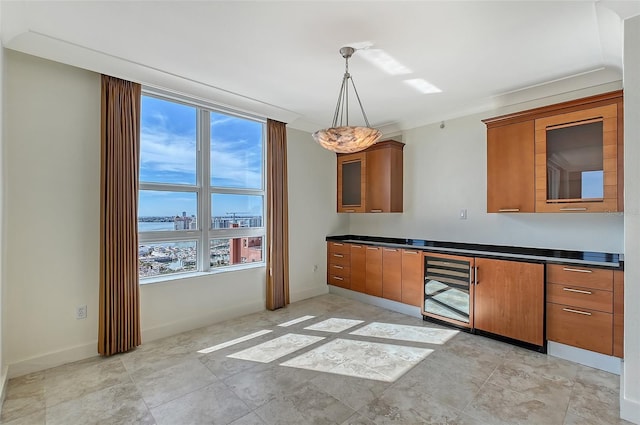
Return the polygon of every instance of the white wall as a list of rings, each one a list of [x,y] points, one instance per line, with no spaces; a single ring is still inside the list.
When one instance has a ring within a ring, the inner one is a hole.
[[[625,259],[625,337],[624,345],[625,359],[622,376],[621,395],[621,417],[640,424],[640,302],[640,264],[637,260],[640,256],[640,175],[640,119],[640,48],[640,15],[624,21],[624,44],[625,130]]]
[[[99,261],[100,75],[95,73],[8,50],[5,56],[6,67],[5,122],[6,213],[5,256],[6,271],[3,300],[5,359],[13,376],[96,355]],[[347,232],[348,218],[335,214],[335,155],[320,148],[307,133],[289,129],[288,141],[290,216],[290,292],[292,301],[328,292],[325,277],[325,235]],[[265,267],[141,285],[141,323],[144,342],[265,308]],[[88,304],[88,319],[75,320],[75,306]]]
[[[326,281],[326,249],[325,236],[348,233],[348,217],[336,213],[336,155],[320,147],[312,138],[311,134],[290,128],[287,133],[288,141],[289,229],[290,255],[290,279],[291,283],[290,298],[292,302],[328,291]]]
[[[97,342],[99,183],[100,178],[99,115],[100,89],[99,75],[7,50],[5,54],[5,149],[4,162],[6,182],[4,247],[6,266],[3,305],[4,314],[3,331],[6,361],[9,365],[23,361],[38,363],[40,356],[58,357],[67,350],[74,350],[74,356],[90,354],[88,346]],[[85,320],[75,320],[75,306],[88,304],[89,317]]]
[[[404,132],[404,214],[357,214],[350,217],[350,233],[354,234],[520,246],[614,252],[623,252],[623,217],[621,213],[611,214],[486,214],[486,128],[481,119],[506,113],[505,109],[446,121],[443,129],[437,124],[416,128]],[[595,88],[543,100],[547,104],[589,95],[604,88]],[[522,110],[541,105],[537,103],[517,105]],[[467,220],[458,219],[461,208],[467,210]],[[606,86],[605,90],[614,90],[617,86]]]

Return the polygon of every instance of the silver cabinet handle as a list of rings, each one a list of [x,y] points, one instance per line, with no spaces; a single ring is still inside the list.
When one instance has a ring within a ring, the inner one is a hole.
[[[478,274],[479,266],[474,266],[474,275],[475,285],[479,285],[480,281],[479,283]]]
[[[587,211],[587,208],[585,207],[563,207],[565,208],[560,208],[560,211]]]
[[[334,276],[331,277],[336,280],[342,280],[340,281],[344,280],[342,277]]]
[[[339,269],[343,269],[345,267],[337,265],[333,265],[333,268]]]
[[[336,246],[342,246],[345,244],[341,243],[335,243],[334,241],[333,245]]]
[[[356,211],[353,209],[345,209],[344,212],[350,213],[354,213]]]
[[[594,272],[592,270],[578,269],[565,267],[566,268],[563,268],[564,271],[575,272],[586,273],[590,273]]]
[[[564,291],[578,293],[591,295],[593,293],[590,291],[581,290],[569,288],[564,287],[563,289]]]
[[[358,248],[359,249],[363,247],[359,245],[358,245],[352,245],[353,248]]]
[[[563,311],[589,316],[593,315],[591,314],[593,313],[581,311],[568,308],[563,308]]]
[[[405,250],[404,253],[407,254],[411,254],[416,255],[419,253],[416,251],[409,251]]]
[[[334,257],[343,258],[344,256],[345,255],[339,254],[333,254]]]
[[[398,250],[396,249],[384,248],[384,251],[391,252],[397,252]]]
[[[521,210],[518,208],[502,208],[497,211],[501,212],[518,212]]]
[[[376,247],[367,247],[367,250],[377,250],[380,248]]]
[[[370,212],[375,213],[380,213],[384,210],[380,209],[371,209]]]

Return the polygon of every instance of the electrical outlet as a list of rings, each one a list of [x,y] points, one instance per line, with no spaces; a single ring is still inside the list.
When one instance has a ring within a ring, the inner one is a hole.
[[[83,306],[78,306],[76,309],[76,319],[86,319],[87,317],[87,305],[81,305]]]

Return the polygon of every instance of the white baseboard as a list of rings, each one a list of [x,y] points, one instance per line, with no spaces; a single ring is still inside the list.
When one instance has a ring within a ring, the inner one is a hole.
[[[69,363],[93,357],[98,356],[97,349],[97,341],[89,343],[36,356],[8,365],[8,378],[12,378],[58,366]]]
[[[165,324],[151,328],[142,329],[142,337],[143,343],[170,336],[207,326],[215,323],[258,312],[265,310],[265,300],[258,301],[232,307],[222,310],[218,309],[210,314],[202,316],[196,316]]]
[[[218,310],[208,315],[193,317],[151,328],[142,329],[142,337],[143,343],[178,334],[187,331],[210,325],[214,323],[257,312],[263,311],[265,307],[264,300],[222,310]],[[13,363],[8,366],[8,379],[47,369],[69,363],[97,356],[97,340],[89,343],[33,357]]]
[[[5,399],[8,380],[9,380],[8,375],[8,366],[4,366],[0,372],[0,407],[2,406]]]
[[[414,317],[422,318],[422,313],[419,307],[413,306],[379,297],[373,296],[350,290],[338,287],[329,284],[329,293],[338,295],[368,304],[394,311]]]
[[[290,302],[295,302],[310,298],[317,296],[324,295],[328,293],[327,285],[323,285],[319,287],[314,287],[308,288],[298,291],[290,291]]]
[[[620,393],[620,417],[625,420],[631,422],[635,424],[640,424],[640,402],[635,400],[625,399],[624,394],[625,382],[624,371],[621,376]]]
[[[621,374],[622,364],[622,360],[619,358],[598,353],[582,349],[551,341],[548,341],[547,350],[548,355],[564,359],[619,375]]]

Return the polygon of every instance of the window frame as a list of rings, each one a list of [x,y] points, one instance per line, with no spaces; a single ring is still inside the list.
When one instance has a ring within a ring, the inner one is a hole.
[[[266,213],[266,141],[267,135],[265,118],[233,110],[204,100],[186,96],[151,87],[143,87],[141,96],[177,103],[196,109],[196,181],[194,185],[187,184],[139,182],[138,193],[147,190],[195,193],[197,205],[197,230],[175,230],[138,232],[138,246],[147,243],[195,241],[197,250],[196,271],[179,272],[145,277],[139,276],[140,284],[187,278],[199,275],[233,271],[257,267],[266,267],[266,229],[265,225]],[[261,160],[261,184],[259,189],[218,187],[211,184],[211,112],[222,114],[259,123],[262,127]],[[214,194],[256,195],[262,197],[262,226],[250,228],[234,228],[212,229],[211,200]],[[210,241],[214,239],[232,239],[246,237],[262,237],[262,261],[256,262],[232,264],[216,267],[210,266]]]

